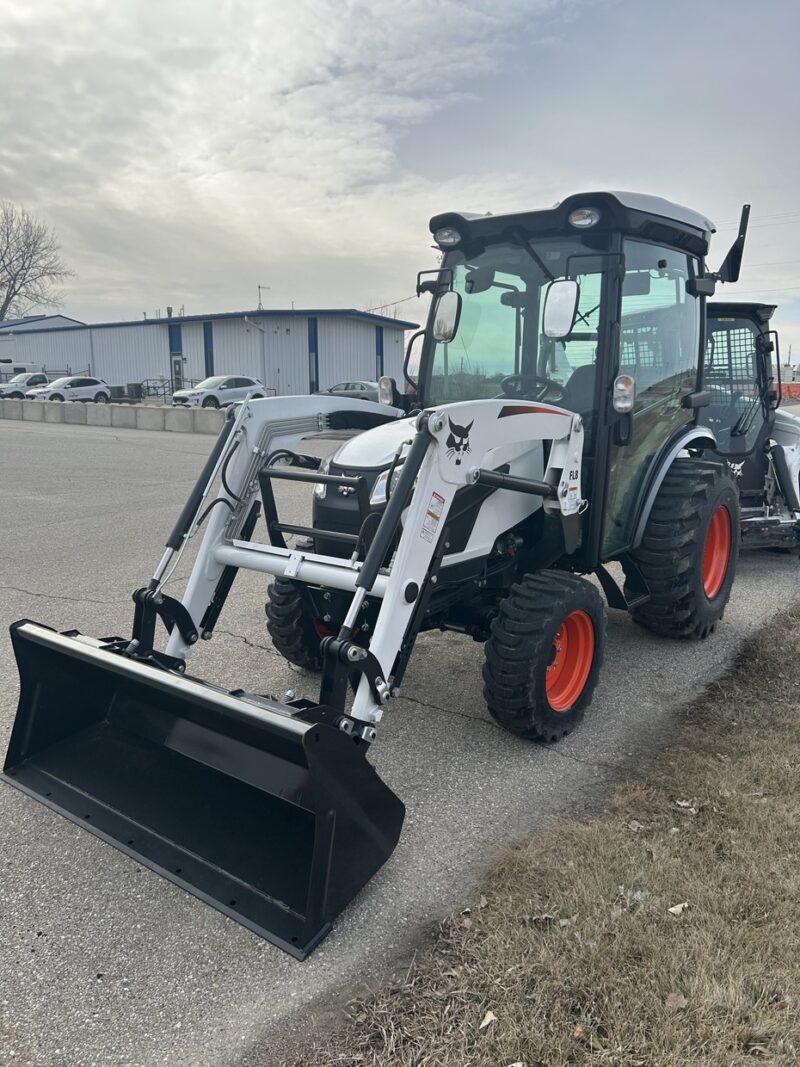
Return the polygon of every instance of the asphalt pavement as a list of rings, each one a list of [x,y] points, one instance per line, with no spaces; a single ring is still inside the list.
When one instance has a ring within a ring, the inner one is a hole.
[[[715,636],[696,644],[661,640],[640,631],[624,613],[610,611],[607,657],[602,680],[584,725],[561,745],[547,748],[516,740],[491,723],[481,697],[482,648],[454,633],[421,636],[399,698],[388,711],[369,756],[408,808],[401,844],[385,867],[339,919],[330,937],[302,964],[5,783],[0,786],[0,1063],[44,1067],[150,1067],[157,1064],[244,1067],[281,1063],[282,1051],[299,1034],[319,1025],[353,992],[377,983],[406,957],[437,919],[468,900],[498,850],[550,821],[595,807],[626,768],[641,765],[675,725],[674,711],[725,670],[743,640],[783,607],[800,600],[800,566],[794,556],[762,553],[742,556],[730,606]],[[148,580],[162,552],[163,542],[212,445],[208,437],[0,421],[0,753],[4,751],[17,703],[17,671],[5,628],[22,617],[99,636],[130,630],[132,588]],[[191,671],[230,688],[315,696],[316,678],[290,668],[272,649],[263,624],[264,579],[255,574],[241,574],[213,639],[198,650]],[[305,521],[310,510],[306,487],[283,485],[278,500],[289,522]],[[329,441],[316,443],[321,455],[337,445]]]

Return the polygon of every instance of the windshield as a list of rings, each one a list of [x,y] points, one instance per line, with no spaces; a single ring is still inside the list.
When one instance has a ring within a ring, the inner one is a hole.
[[[502,379],[515,374],[544,379],[557,387],[546,395],[571,407],[564,393],[578,368],[595,364],[603,272],[608,259],[577,236],[533,240],[527,250],[522,243],[495,243],[472,257],[457,251],[448,255],[443,266],[453,271],[453,289],[462,295],[462,309],[457,334],[450,344],[431,342],[432,350],[427,361],[429,373],[425,395],[426,405],[503,396]],[[578,281],[580,288],[578,315],[569,339],[554,342],[543,336],[541,322],[546,289],[552,281],[570,276]],[[533,382],[526,381],[520,391],[523,396],[534,395]]]
[[[63,377],[55,380],[50,383],[48,387],[62,386],[66,385],[72,381],[72,377]]]
[[[16,383],[21,383],[27,381],[30,375],[26,373],[21,373],[14,376],[9,380],[9,384]]]
[[[199,389],[213,389],[218,387],[227,379],[223,376],[218,376],[216,377],[210,377],[200,382],[196,388]]]

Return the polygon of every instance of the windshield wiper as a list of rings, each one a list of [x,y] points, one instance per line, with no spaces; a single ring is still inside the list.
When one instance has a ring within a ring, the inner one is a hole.
[[[516,230],[510,233],[515,242],[527,252],[536,263],[550,282],[555,281],[555,277],[547,267],[541,258],[524,236],[520,231]]]

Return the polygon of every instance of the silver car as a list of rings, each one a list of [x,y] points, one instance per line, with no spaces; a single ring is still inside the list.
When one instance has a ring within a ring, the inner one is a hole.
[[[59,378],[47,384],[28,390],[25,395],[28,399],[59,401],[77,401],[103,403],[108,403],[110,399],[110,387],[103,381],[94,377],[71,375]]]
[[[174,391],[172,398],[173,406],[199,406],[207,408],[220,408],[248,398],[257,399],[266,397],[266,390],[260,381],[251,377],[223,375],[210,377],[202,381],[196,387]]]

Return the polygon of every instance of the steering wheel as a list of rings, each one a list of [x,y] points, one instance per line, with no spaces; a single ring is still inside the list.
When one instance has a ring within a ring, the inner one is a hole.
[[[559,383],[545,377],[535,375],[513,374],[504,377],[500,383],[503,395],[511,399],[531,399],[542,402],[546,397],[557,404],[567,398],[567,389]]]

